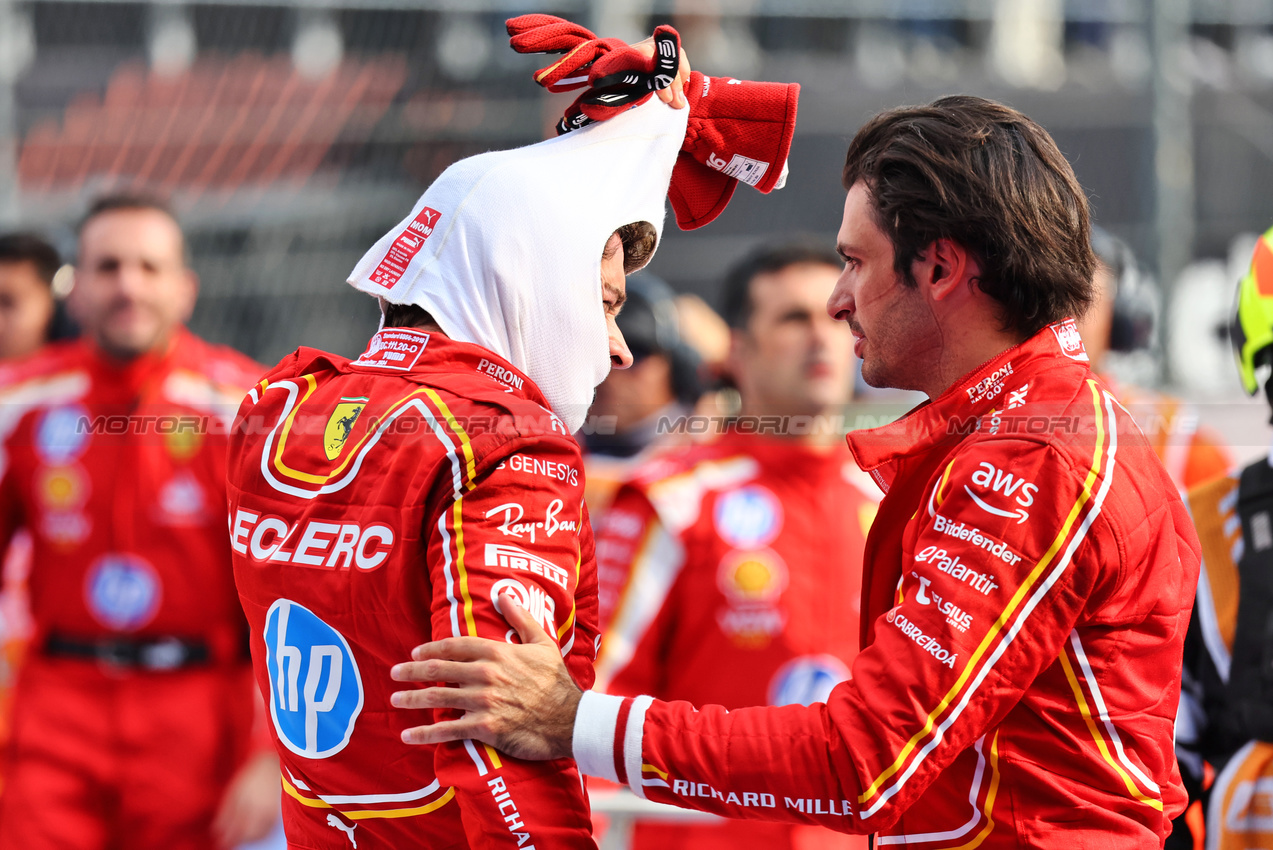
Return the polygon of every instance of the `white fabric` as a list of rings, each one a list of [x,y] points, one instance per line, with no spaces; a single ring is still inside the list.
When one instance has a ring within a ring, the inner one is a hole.
[[[589,690],[584,692],[578,705],[572,740],[572,753],[581,774],[606,779],[612,782],[618,782],[614,753],[614,748],[619,710],[623,701],[622,697],[604,694]]]
[[[453,164],[428,188],[407,217],[381,239],[358,263],[347,281],[356,288],[394,303],[414,303],[426,309],[449,337],[487,347],[527,374],[541,389],[554,411],[573,433],[583,422],[595,388],[608,374],[610,362],[600,283],[601,254],[610,235],[624,224],[646,220],[661,235],[665,200],[675,159],[684,139],[689,109],[675,110],[653,97],[645,104],[606,121],[527,147],[481,154]],[[441,214],[399,279],[390,288],[372,279],[394,244],[427,206]]]

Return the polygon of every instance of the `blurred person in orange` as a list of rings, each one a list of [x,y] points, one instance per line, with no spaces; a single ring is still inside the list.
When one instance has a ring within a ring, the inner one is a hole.
[[[40,237],[29,233],[0,234],[0,362],[26,358],[44,345],[48,337],[55,310],[52,283],[61,262],[56,248]],[[0,569],[0,747],[8,738],[9,713],[14,679],[31,632],[29,606],[26,583],[31,563],[31,539],[24,529],[15,535],[3,557],[3,565]]]
[[[841,416],[851,397],[854,370],[850,326],[831,318],[825,306],[844,265],[832,250],[811,244],[793,243],[759,250],[738,263],[726,276],[722,310],[733,331],[727,369],[742,398],[739,414],[714,443],[664,451],[636,468],[599,527],[597,551],[603,638],[597,667],[599,686],[621,695],[643,694],[728,707],[822,703],[836,684],[847,679],[858,645],[862,552],[878,496],[859,487],[875,488],[854,464],[842,436]],[[637,823],[633,848],[832,848],[867,847],[865,837],[841,835],[816,826],[722,821],[716,824]]]
[[[1092,248],[1099,262],[1094,279],[1096,298],[1088,312],[1078,321],[1080,333],[1094,369],[1112,388],[1135,419],[1178,487],[1185,491],[1228,472],[1234,463],[1231,454],[1220,435],[1199,423],[1199,412],[1186,401],[1122,380],[1115,363],[1120,358],[1151,356],[1161,300],[1155,282],[1140,266],[1129,245],[1097,225],[1092,231]]]
[[[1207,850],[1263,850],[1273,847],[1273,655],[1273,470],[1269,455],[1190,489],[1187,500],[1202,546],[1203,561],[1193,613],[1185,643],[1183,681],[1176,740],[1181,772],[1192,801],[1201,801],[1205,816],[1201,831]],[[1253,396],[1263,386],[1267,400],[1273,405],[1273,254],[1273,228],[1258,240],[1249,270],[1239,286],[1238,305],[1231,334],[1244,387]],[[1167,847],[1189,847],[1191,842],[1176,839],[1188,833],[1179,824]]]
[[[646,273],[628,280],[626,302],[616,321],[633,356],[633,365],[627,370],[613,370],[597,388],[587,424],[581,433],[585,455],[586,481],[585,498],[595,527],[599,525],[618,488],[638,460],[677,441],[672,426],[692,411],[701,393],[700,357],[682,338],[680,314],[673,292],[663,281]]]
[[[21,528],[31,533],[34,565],[29,581],[33,634],[15,689],[11,738],[3,768],[8,781],[0,801],[0,848],[227,848],[264,835],[276,821],[279,796],[277,761],[264,731],[248,658],[246,626],[234,588],[225,518],[226,427],[243,392],[256,380],[262,368],[237,352],[204,342],[183,328],[196,303],[197,279],[186,263],[184,237],[176,219],[160,201],[140,196],[110,196],[95,202],[81,224],[70,312],[85,332],[80,341],[48,346],[34,356],[0,367],[0,542],[7,544]]]

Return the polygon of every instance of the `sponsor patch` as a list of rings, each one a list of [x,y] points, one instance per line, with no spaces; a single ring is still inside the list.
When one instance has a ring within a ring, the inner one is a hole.
[[[1012,363],[1009,361],[981,380],[973,386],[966,389],[967,394],[970,402],[975,403],[996,398],[1003,392],[1005,382],[1013,373]]]
[[[89,437],[87,425],[89,420],[87,410],[78,404],[47,409],[41,418],[36,430],[36,448],[43,461],[50,466],[65,466],[79,459],[84,453]]]
[[[960,556],[951,556],[946,549],[935,546],[928,546],[914,556],[916,563],[931,563],[940,571],[971,587],[983,596],[987,596],[1000,586],[995,576],[989,573],[975,570],[962,563]]]
[[[1090,358],[1087,354],[1076,324],[1073,319],[1067,319],[1049,326],[1055,336],[1063,354],[1071,359],[1082,362],[1089,362]]]
[[[86,576],[85,596],[90,611],[98,622],[115,631],[133,631],[149,623],[158,611],[162,593],[159,577],[151,565],[134,554],[112,553],[100,557],[90,568]]]
[[[769,682],[768,693],[769,706],[798,705],[808,706],[814,703],[825,703],[834,687],[851,677],[849,669],[838,657],[824,654],[797,657],[789,661],[777,670]]]
[[[771,491],[761,485],[748,485],[723,494],[715,501],[714,522],[717,533],[730,546],[737,549],[758,549],[770,545],[780,533],[784,519],[781,504]]]
[[[74,465],[41,469],[37,474],[37,490],[42,506],[46,510],[66,510],[78,508],[84,505],[90,493],[90,481],[81,467]]]
[[[911,575],[919,582],[919,586],[916,590],[914,597],[917,602],[923,605],[932,605],[946,617],[946,622],[961,633],[966,631],[972,624],[972,615],[953,603],[945,599],[938,593],[931,589],[931,580],[912,571]]]
[[[719,589],[730,601],[742,603],[771,602],[777,599],[786,588],[788,580],[787,567],[777,553],[767,550],[756,552],[732,552],[726,555],[719,566],[717,576]]]
[[[378,332],[370,340],[367,349],[352,365],[408,371],[413,368],[425,349],[429,339],[429,334],[409,329],[386,329]]]
[[[980,548],[1011,566],[1021,562],[1021,556],[1012,551],[1007,544],[983,533],[980,529],[961,522],[950,520],[939,514],[934,517],[933,529],[937,532],[956,539],[969,542],[973,546]]]
[[[264,636],[270,691],[270,713],[280,741],[294,754],[308,759],[325,759],[343,750],[349,741],[364,701],[364,692],[358,667],[348,643],[343,635],[304,606],[287,599],[277,599],[268,609]]]
[[[491,599],[496,611],[503,615],[500,598],[503,594],[512,594],[524,610],[552,636],[556,636],[557,628],[555,613],[555,603],[552,597],[541,588],[533,584],[528,587],[517,579],[502,579],[492,584]]]
[[[485,565],[497,569],[527,572],[546,578],[564,589],[568,589],[569,577],[568,571],[545,559],[530,553],[515,545],[487,543],[485,549]]]
[[[385,256],[370,276],[371,282],[391,289],[401,280],[409,264],[419,252],[436,227],[440,219],[440,214],[437,210],[424,206],[419,213],[407,225],[394,241]]]
[[[895,609],[891,609],[885,616],[886,621],[893,625],[906,636],[931,655],[940,663],[953,670],[959,654],[953,653],[943,647],[935,637],[925,634],[922,628]]]

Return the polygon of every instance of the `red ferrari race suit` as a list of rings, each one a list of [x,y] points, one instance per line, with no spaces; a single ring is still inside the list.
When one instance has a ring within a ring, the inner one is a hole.
[[[268,705],[284,773],[284,824],[291,847],[593,848],[589,810],[574,762],[523,763],[469,740],[428,749],[402,744],[401,731],[430,721],[432,713],[392,708],[390,669],[423,642],[447,636],[479,636],[502,641],[513,635],[499,608],[501,595],[512,593],[558,641],[572,675],[583,687],[591,684],[596,638],[596,578],[592,536],[584,504],[581,451],[529,378],[486,349],[417,330],[384,329],[356,361],[304,347],[282,361],[244,401],[231,445],[229,495],[236,581],[250,625],[257,682]]]
[[[224,514],[227,433],[237,401],[263,370],[230,349],[207,344],[182,329],[165,349],[125,363],[110,360],[86,341],[54,346],[0,371],[0,427],[3,473],[0,483],[0,543],[7,545],[19,527],[30,531],[33,549],[29,589],[34,632],[18,679],[0,812],[0,847],[107,847],[212,848],[211,822],[231,776],[249,752],[256,702],[246,644],[246,627],[234,588]]]
[[[764,705],[810,704],[826,700],[833,686],[846,679],[858,646],[862,548],[877,506],[851,479],[878,493],[872,482],[858,470],[844,444],[823,450],[788,440],[729,432],[712,445],[671,450],[645,463],[619,492],[598,535],[598,570],[605,627],[597,668],[599,681],[609,693],[652,696],[734,708]],[[866,840],[805,825],[726,822],[710,825],[637,822],[633,848],[814,848],[866,847]],[[606,615],[606,598],[621,600],[612,619]]]
[[[1199,544],[1173,484],[1126,412],[1090,371],[1074,322],[1049,326],[973,371],[939,397],[890,426],[849,434],[854,457],[886,490],[864,552],[863,641],[849,680],[837,686],[826,704],[736,710],[586,693],[575,728],[574,753],[584,772],[622,780],[642,797],[734,816],[816,823],[846,831],[876,832],[878,845],[1138,848],[1161,845],[1186,800],[1173,753],[1173,724],[1179,693],[1181,656],[1199,565]]]

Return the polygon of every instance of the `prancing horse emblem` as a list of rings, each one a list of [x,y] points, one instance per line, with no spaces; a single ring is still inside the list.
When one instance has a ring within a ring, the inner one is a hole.
[[[352,430],[355,423],[368,401],[368,398],[341,398],[340,402],[332,413],[326,427],[324,437],[324,446],[326,455],[329,460],[335,460],[339,455]]]

